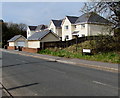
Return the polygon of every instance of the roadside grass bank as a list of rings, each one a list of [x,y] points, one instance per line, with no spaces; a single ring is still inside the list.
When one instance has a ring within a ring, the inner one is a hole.
[[[113,63],[120,63],[120,57],[118,53],[119,52],[111,52],[103,53],[99,53],[92,55],[82,55],[82,53],[80,52],[74,52],[68,51],[64,49],[61,50],[57,49],[59,50],[51,49],[44,49],[46,50],[42,50],[37,53],[44,54],[48,54],[54,56],[64,57],[71,58],[76,58],[89,60],[98,61],[106,62]]]
[[[75,44],[71,46],[64,48],[58,48],[56,47],[52,48],[48,48],[44,50],[39,51],[38,53],[43,54],[47,54],[55,56],[63,57],[72,58],[76,58],[89,60],[98,61],[113,63],[120,63],[120,49],[117,49],[116,51],[116,47],[119,48],[117,44],[116,46],[116,43],[110,42],[111,40],[109,42],[109,38],[107,39],[106,37],[105,39],[99,40],[91,40],[87,41],[77,44]],[[93,55],[82,55],[82,49],[91,49],[93,51]]]

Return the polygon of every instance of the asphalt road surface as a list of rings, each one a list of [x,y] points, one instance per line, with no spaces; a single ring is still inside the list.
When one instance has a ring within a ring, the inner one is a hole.
[[[21,55],[4,52],[3,53],[3,59],[2,74],[3,84],[7,89],[13,96],[118,96],[118,74],[109,72],[101,71],[94,69],[77,66],[73,65],[60,63],[51,61],[44,60],[36,58],[24,56]]]

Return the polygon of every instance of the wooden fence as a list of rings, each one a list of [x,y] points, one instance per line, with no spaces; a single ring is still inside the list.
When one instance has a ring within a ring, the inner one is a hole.
[[[87,37],[82,37],[74,39],[67,41],[61,41],[47,42],[42,42],[40,43],[41,47],[40,45],[41,49],[52,48],[56,47],[61,48],[65,48],[70,46],[76,44],[89,40],[94,40],[92,39],[96,40],[100,38],[97,36],[85,36]]]

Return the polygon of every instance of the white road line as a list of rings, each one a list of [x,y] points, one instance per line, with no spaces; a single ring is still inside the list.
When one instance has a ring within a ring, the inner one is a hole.
[[[102,85],[108,85],[97,81],[93,81],[93,83],[99,84]]]
[[[120,89],[120,88],[112,86],[112,85],[107,84],[97,81],[92,81],[92,82],[100,85],[107,86],[111,88]]]
[[[18,61],[25,62],[27,61],[22,61],[18,59],[16,59]]]
[[[62,73],[65,74],[65,72],[54,69],[47,67],[45,67],[56,72]]]

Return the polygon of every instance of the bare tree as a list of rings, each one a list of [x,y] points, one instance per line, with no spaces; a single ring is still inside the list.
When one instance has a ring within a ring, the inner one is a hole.
[[[115,29],[116,28],[120,28],[120,1],[116,2],[106,2],[104,1],[103,3],[103,0],[97,0],[100,2],[90,2],[84,3],[84,7],[79,11],[82,11],[84,13],[92,12],[92,11],[97,13],[105,17],[109,20],[114,24],[113,28]],[[95,0],[91,0],[93,1]]]

